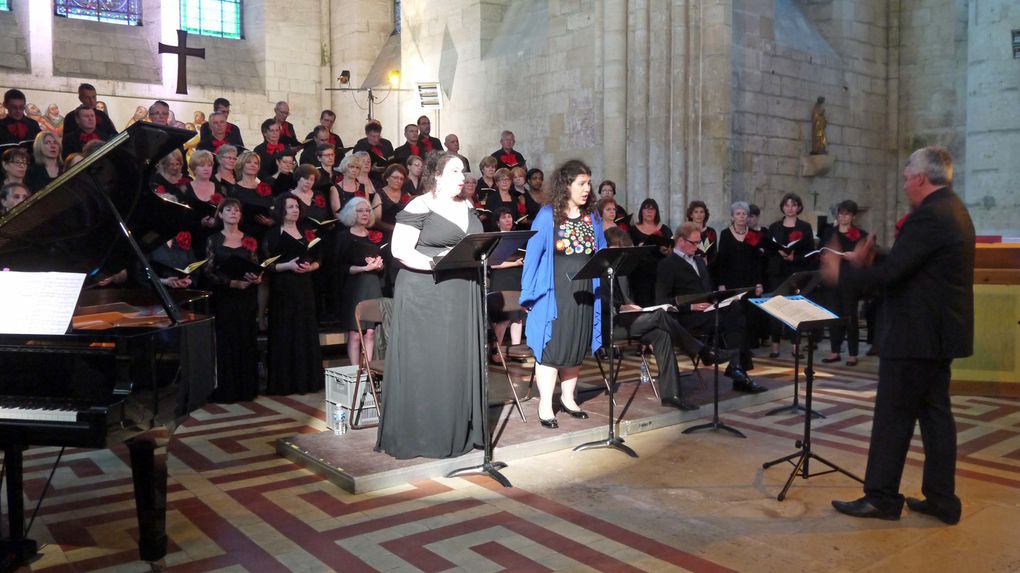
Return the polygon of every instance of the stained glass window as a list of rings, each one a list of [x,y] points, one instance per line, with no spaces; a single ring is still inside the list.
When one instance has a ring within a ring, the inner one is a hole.
[[[139,25],[141,21],[141,0],[55,0],[55,11],[57,16],[100,21],[101,22],[131,25]]]
[[[0,0],[0,10],[6,11],[10,10],[9,1],[7,0]]]
[[[234,39],[242,39],[241,18],[241,0],[180,0],[181,28],[191,33],[203,35]]]
[[[401,0],[394,0],[394,23],[395,33],[400,34],[401,30]]]

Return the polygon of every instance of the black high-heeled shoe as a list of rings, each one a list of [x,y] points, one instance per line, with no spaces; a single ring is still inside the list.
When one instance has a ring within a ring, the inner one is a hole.
[[[827,364],[841,361],[841,355],[836,353],[835,357],[830,357],[822,358],[821,361],[822,362]]]
[[[571,410],[563,406],[562,411],[566,413],[572,417],[578,419],[588,419],[589,417],[587,413],[582,410]]]
[[[552,429],[556,429],[559,427],[557,421],[554,416],[554,418],[548,420],[539,418],[541,425],[546,428]]]

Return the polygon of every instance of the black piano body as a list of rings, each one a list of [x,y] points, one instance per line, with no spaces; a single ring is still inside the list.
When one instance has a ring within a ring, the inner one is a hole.
[[[141,421],[147,425],[179,418],[202,406],[215,384],[213,319],[181,309],[206,295],[197,291],[168,292],[153,274],[143,253],[183,229],[190,215],[186,206],[171,203],[148,191],[147,182],[157,160],[193,137],[193,132],[137,122],[38,193],[0,218],[0,268],[31,272],[54,271],[84,273],[87,277],[71,327],[65,335],[0,334],[0,444],[3,448],[8,492],[8,537],[0,540],[0,567],[23,563],[38,551],[35,542],[25,537],[21,456],[27,446],[106,447],[108,425],[123,420],[126,401],[142,391],[152,397],[151,418]],[[156,374],[155,354],[176,354],[181,368],[173,412],[158,412],[159,378]],[[101,280],[133,265],[142,265],[152,279],[145,289],[90,288]],[[165,552],[165,532],[161,548],[143,548],[143,559],[157,561]],[[151,491],[141,492],[136,478],[136,499],[151,498]],[[162,484],[144,483],[145,488],[165,491],[165,473]],[[121,419],[110,418],[114,411]]]

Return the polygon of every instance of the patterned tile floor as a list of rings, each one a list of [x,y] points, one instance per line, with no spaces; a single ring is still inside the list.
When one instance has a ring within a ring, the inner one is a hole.
[[[953,569],[1020,571],[1020,550],[1014,536],[1020,522],[1020,400],[961,396],[953,397],[960,439],[959,488],[965,503],[964,522],[950,529],[922,516],[906,515],[900,523],[846,519],[827,508],[830,498],[857,498],[860,486],[838,474],[796,481],[787,501],[774,500],[789,472],[787,464],[763,471],[760,463],[791,452],[802,427],[802,416],[765,416],[765,412],[790,400],[765,403],[727,412],[726,421],[749,434],[746,441],[716,432],[683,436],[676,426],[627,438],[641,456],[637,461],[608,450],[548,454],[513,464],[506,472],[516,487],[504,490],[485,478],[436,479],[360,495],[349,494],[273,453],[276,438],[323,430],[322,396],[262,398],[251,404],[206,407],[179,428],[170,456],[167,569],[173,571],[470,571],[826,571]],[[44,546],[31,571],[147,571],[148,565],[136,560],[134,503],[125,447],[67,451],[31,534]],[[814,405],[828,417],[813,424],[815,450],[856,473],[863,474],[874,392],[874,364],[864,363],[856,369],[820,367]],[[26,490],[30,503],[37,499],[56,452],[51,448],[26,452]],[[903,485],[906,494],[918,494],[921,454],[919,442],[912,452]],[[759,376],[789,378],[793,362],[759,360]],[[628,357],[625,376],[635,373],[637,359]]]

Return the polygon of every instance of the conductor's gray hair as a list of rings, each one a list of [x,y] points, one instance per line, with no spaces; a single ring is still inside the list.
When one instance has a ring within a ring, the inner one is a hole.
[[[906,171],[911,174],[924,174],[932,185],[948,185],[952,183],[953,177],[953,163],[951,155],[946,148],[939,146],[931,146],[916,150],[910,156],[907,163]]]

